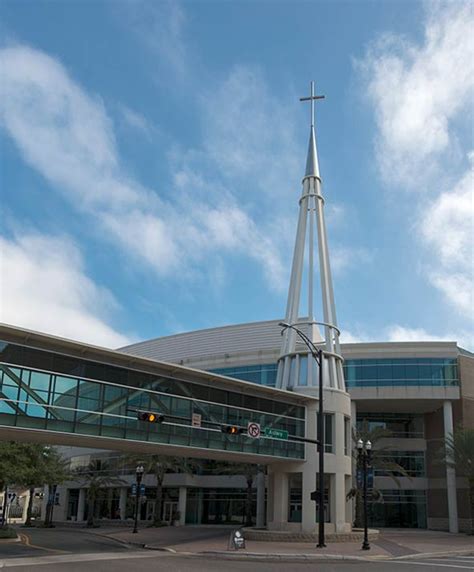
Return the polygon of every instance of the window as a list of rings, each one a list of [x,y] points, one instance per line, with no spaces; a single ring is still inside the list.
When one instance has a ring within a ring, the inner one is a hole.
[[[302,522],[302,473],[292,473],[288,475],[288,522]]]
[[[324,429],[325,445],[325,453],[334,453],[334,441],[335,443],[334,434],[334,413],[325,413],[324,416],[325,425]],[[319,440],[319,414],[317,414],[317,437]]]
[[[351,427],[350,418],[346,417],[344,417],[344,453],[346,456],[350,456],[351,452],[350,448],[351,438]]]
[[[390,437],[399,438],[424,438],[424,420],[422,414],[396,413],[370,413],[358,412],[356,426],[359,431],[365,426],[369,431],[378,427],[390,432]]]
[[[388,359],[384,358],[370,359],[346,360],[344,366],[344,373],[347,387],[380,386],[450,386],[458,384],[457,362],[455,358],[420,358],[406,358]]]

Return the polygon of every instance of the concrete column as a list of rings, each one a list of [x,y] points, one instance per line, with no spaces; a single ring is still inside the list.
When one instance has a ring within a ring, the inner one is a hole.
[[[30,494],[30,490],[28,489],[25,493],[23,501],[24,501],[22,515],[22,523],[26,522],[27,512],[28,507],[29,503]]]
[[[79,488],[78,506],[77,513],[77,521],[83,521],[84,519],[85,507],[86,493],[86,489],[81,488],[80,490]]]
[[[346,498],[345,473],[337,471],[332,482],[334,489],[334,496],[333,494],[334,503],[331,520],[334,522],[336,533],[342,533],[347,532],[346,519]]]
[[[44,485],[43,492],[43,496],[41,510],[41,518],[43,522],[46,517],[47,507],[49,495],[49,487],[48,485]]]
[[[265,525],[265,475],[261,466],[259,469],[256,477],[257,497],[257,504],[256,527],[259,528],[263,528]]]
[[[182,526],[184,526],[186,522],[186,516],[187,494],[187,488],[185,487],[179,487],[179,491],[178,508],[180,514],[179,523]]]
[[[288,521],[288,473],[282,472],[275,470],[273,482],[274,483],[273,496],[273,525],[274,529],[281,530],[285,529]]]
[[[125,521],[126,517],[126,509],[128,493],[128,487],[121,487],[120,491],[119,506],[120,519]]]
[[[318,458],[318,454],[316,445],[307,443],[305,446],[305,451],[306,461],[303,466],[302,477],[302,531],[306,533],[310,533],[314,531],[316,524],[316,503],[310,499],[311,493],[317,489],[316,482],[316,478]],[[318,403],[312,403],[307,408],[306,434],[308,438],[316,438],[317,433],[316,428],[316,414]]]
[[[454,467],[447,466],[446,471],[447,498],[448,504],[449,531],[452,533],[459,533],[458,522],[457,500],[456,483],[456,476]],[[452,402],[448,400],[443,402],[444,426],[444,437],[446,437],[453,434],[453,425]]]
[[[357,406],[355,401],[351,399],[351,427],[354,431],[356,427],[357,413]],[[350,439],[352,440],[352,435],[350,435]]]

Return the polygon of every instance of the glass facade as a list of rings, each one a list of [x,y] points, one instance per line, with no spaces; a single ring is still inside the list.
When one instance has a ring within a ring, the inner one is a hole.
[[[449,386],[458,385],[457,359],[453,358],[422,358],[388,359],[378,358],[380,359],[347,359],[344,364],[344,374],[347,388],[355,387],[380,386]],[[210,370],[212,372],[263,385],[275,387],[278,367],[275,363],[258,365],[222,368]],[[307,374],[307,356],[299,356],[299,385],[305,385]]]
[[[216,524],[241,525],[245,523],[246,517],[245,513],[247,493],[246,489],[220,488],[189,488],[187,492],[186,524]],[[256,515],[256,490],[252,489],[252,515]]]
[[[452,358],[418,358],[396,359],[383,359],[347,359],[344,364],[344,374],[347,388],[355,387],[380,386],[449,386],[458,385],[457,360]]]
[[[365,427],[369,432],[377,428],[390,431],[390,437],[399,438],[424,438],[424,418],[422,414],[399,413],[371,413],[357,412],[357,419],[356,426],[359,431]]]
[[[0,343],[0,425],[139,441],[259,454],[298,459],[304,458],[304,444],[268,438],[252,439],[245,436],[228,436],[213,424],[234,424],[246,426],[249,421],[259,422],[261,426],[287,430],[290,435],[305,436],[305,408],[281,401],[240,393],[131,369],[123,368],[8,343]],[[142,423],[136,420],[135,409],[157,411],[165,414],[165,422],[161,424]],[[202,429],[191,428],[191,417],[194,412],[202,415]]]
[[[369,526],[377,528],[382,527],[411,528],[427,528],[426,493],[424,490],[394,490],[382,490],[383,499],[382,502],[372,502],[369,506]]]
[[[221,368],[209,370],[213,373],[223,375],[266,386],[275,387],[277,374],[278,365],[276,364],[269,364]]]
[[[388,462],[393,462],[404,468],[409,477],[426,477],[425,456],[424,451],[399,451],[391,450],[379,453],[378,457]],[[400,473],[394,472],[387,472],[375,469],[374,474],[377,476],[389,476],[393,474],[395,476],[404,476]]]

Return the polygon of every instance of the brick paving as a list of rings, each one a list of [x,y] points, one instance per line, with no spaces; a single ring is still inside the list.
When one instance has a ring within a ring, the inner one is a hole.
[[[327,542],[327,548],[317,549],[314,542],[300,542],[288,543],[247,540],[246,549],[238,552],[242,554],[249,553],[264,555],[322,555],[346,557],[360,557],[383,558],[398,557],[425,553],[432,554],[459,551],[465,553],[470,550],[474,555],[474,538],[465,534],[452,534],[441,532],[418,530],[386,530],[381,531],[379,539],[371,541],[371,550],[365,552],[361,548],[361,542]],[[149,548],[161,550],[166,549],[181,553],[206,553],[227,552],[229,537],[233,528],[223,527],[188,526],[184,527],[148,528],[139,530],[138,534],[132,534],[131,529],[99,529],[97,532],[125,542],[141,545],[145,545]]]

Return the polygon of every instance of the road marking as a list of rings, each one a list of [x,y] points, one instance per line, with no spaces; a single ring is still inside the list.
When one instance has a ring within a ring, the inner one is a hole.
[[[468,566],[461,566],[453,564],[443,564],[435,562],[419,562],[414,560],[406,561],[393,561],[392,559],[391,563],[414,565],[427,566],[437,567],[441,567],[456,568],[470,570],[472,571],[472,565]]]
[[[48,565],[60,563],[86,562],[91,561],[112,560],[128,558],[157,558],[159,553],[156,551],[145,552],[141,551],[140,552],[110,553],[70,554],[52,555],[50,556],[14,558],[0,560],[0,567],[8,568],[22,566],[33,566]],[[161,555],[162,559],[171,557],[170,553],[162,552]]]
[[[57,549],[48,548],[36,545],[31,543],[31,539],[28,535],[24,533],[20,533],[19,535],[22,543],[23,544],[28,547],[31,547],[35,549],[61,554],[66,554],[69,552],[68,551]]]

